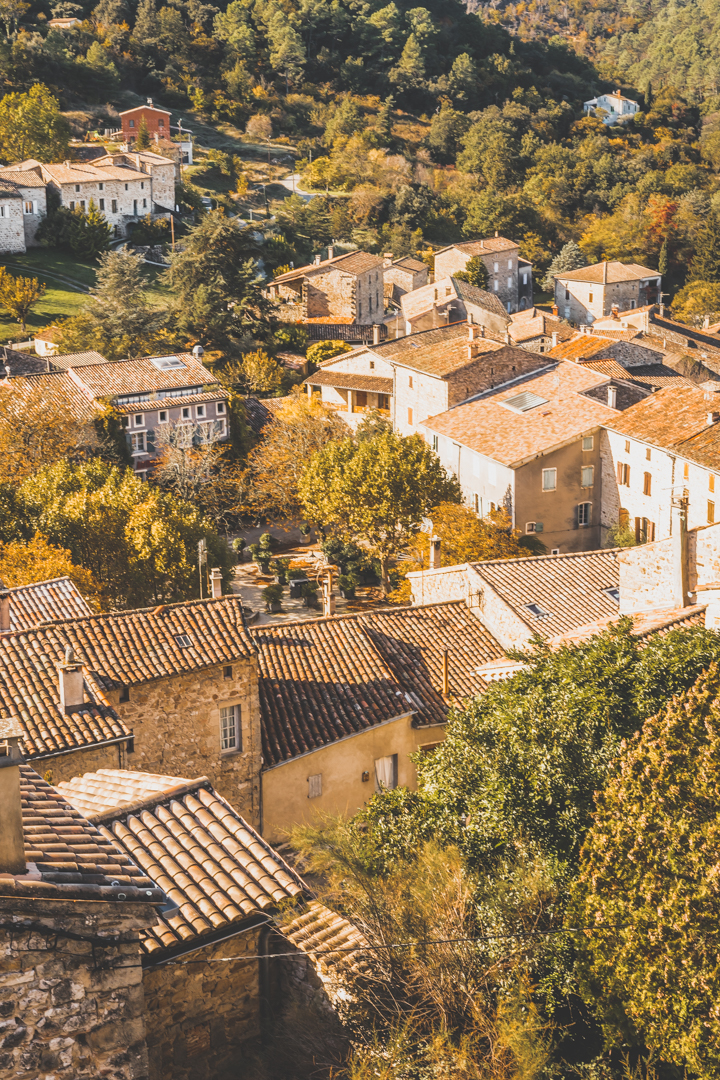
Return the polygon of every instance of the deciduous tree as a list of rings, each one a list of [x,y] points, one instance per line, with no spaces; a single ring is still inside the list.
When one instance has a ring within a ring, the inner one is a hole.
[[[469,260],[465,270],[456,272],[453,276],[457,279],[468,283],[482,289],[487,289],[489,277],[487,269],[484,262],[480,256],[475,256]]]
[[[24,380],[7,379],[0,383],[0,480],[16,483],[43,467],[63,458],[76,461],[98,452],[102,446],[91,418],[84,421],[76,414],[75,404],[61,387],[46,388],[32,385]],[[88,413],[92,415],[92,408],[88,405]]]
[[[7,93],[0,103],[0,156],[7,162],[34,158],[44,163],[67,159],[71,131],[67,120],[61,115],[58,101],[43,83],[37,83],[25,93]]]
[[[42,298],[46,290],[45,283],[36,278],[18,276],[4,271],[0,277],[0,306],[9,312],[11,316],[19,322],[24,333],[26,329],[27,318],[34,305]]]
[[[13,541],[0,546],[0,580],[7,588],[65,577],[69,577],[89,603],[94,604],[98,601],[99,589],[90,572],[74,563],[69,550],[49,544],[41,534],[36,533],[30,541]]]

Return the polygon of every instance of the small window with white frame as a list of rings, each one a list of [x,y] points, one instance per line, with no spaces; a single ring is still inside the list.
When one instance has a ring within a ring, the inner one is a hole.
[[[131,453],[136,454],[145,453],[145,431],[141,432],[134,433],[130,436],[131,442]]]
[[[196,406],[196,414],[197,418],[204,418],[206,415],[206,408],[204,404],[200,404]]]
[[[526,522],[526,534],[534,534],[536,531],[536,521]]]
[[[594,483],[594,466],[583,466],[581,470],[581,487],[592,487]]]
[[[242,749],[241,708],[240,704],[230,704],[220,707],[220,739],[222,752],[234,752]]]
[[[592,451],[594,448],[594,436],[585,436],[582,440],[582,451]]]
[[[191,411],[190,407],[182,407],[182,420],[191,420]]]
[[[591,512],[592,504],[589,502],[586,502],[578,504],[578,527],[586,527],[590,525],[591,521]]]
[[[307,777],[308,786],[308,793],[307,797],[310,799],[320,797],[322,794],[322,774],[315,774]]]
[[[144,426],[144,414],[134,414],[134,427],[140,427]]]
[[[225,415],[225,402],[216,402],[216,413],[219,415]]]
[[[555,468],[542,469],[542,491],[555,491],[557,487],[557,469]]]

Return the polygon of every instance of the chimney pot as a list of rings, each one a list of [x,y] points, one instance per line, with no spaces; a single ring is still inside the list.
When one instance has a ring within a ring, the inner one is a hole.
[[[433,534],[430,541],[430,569],[439,569],[441,565],[441,539]]]
[[[476,337],[476,327],[471,323],[468,328],[468,338],[469,342],[475,341]]]
[[[328,248],[328,260],[332,260],[334,257],[334,245],[329,245]]]
[[[10,605],[10,591],[4,588],[0,593],[0,633],[9,632],[11,628]]]
[[[558,344],[558,338],[559,336],[557,331],[553,331],[551,337],[552,344],[552,348],[555,348]]]
[[[0,873],[24,874],[27,870],[25,857],[20,780],[20,766],[24,760],[18,744],[24,736],[24,731],[16,717],[0,721]]]
[[[222,572],[220,568],[212,568],[210,576],[211,594],[213,598],[222,598]]]
[[[607,389],[607,401],[608,407],[613,408],[613,409],[617,408],[617,387],[610,385]]]
[[[63,713],[68,713],[74,708],[84,703],[84,683],[82,666],[74,661],[74,652],[69,646],[65,652],[66,662],[58,665],[59,685],[60,708]]]
[[[716,424],[720,419],[720,413],[712,411],[708,411],[707,416],[707,422],[708,426]]]
[[[317,254],[314,258],[314,263],[316,266],[321,264],[321,254]]]

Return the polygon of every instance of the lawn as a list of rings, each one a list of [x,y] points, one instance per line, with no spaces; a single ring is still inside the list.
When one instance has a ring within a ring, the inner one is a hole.
[[[86,289],[94,284],[95,272],[91,264],[75,261],[70,255],[50,249],[35,249],[23,255],[8,255],[0,259],[0,264],[16,275],[37,277],[47,285],[46,292],[29,315],[25,335],[19,324],[0,311],[0,342],[4,343],[20,341],[57,320],[75,314],[85,301],[87,294]]]

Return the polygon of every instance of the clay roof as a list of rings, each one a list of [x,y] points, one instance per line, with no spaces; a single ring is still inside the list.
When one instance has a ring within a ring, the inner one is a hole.
[[[291,399],[287,396],[280,398],[259,399],[252,397],[243,398],[248,423],[254,433],[259,435],[267,422]]]
[[[306,383],[316,387],[325,385],[342,389],[370,391],[382,394],[393,394],[393,379],[333,370],[317,371],[306,379]]]
[[[619,415],[606,405],[582,393],[607,381],[597,373],[570,363],[561,363],[544,373],[540,372],[510,386],[488,391],[476,400],[460,404],[443,413],[423,421],[422,425],[435,433],[447,436],[475,451],[511,467],[519,465],[527,458],[577,437],[585,431],[609,422]],[[545,400],[524,412],[517,412],[503,404],[526,392]],[[538,355],[538,361],[546,362],[546,355]]]
[[[67,576],[10,588],[10,631],[29,629],[47,621],[86,616],[92,613],[88,604],[73,582]]]
[[[673,386],[692,385],[690,381],[672,368],[664,364],[656,364],[636,365],[626,368],[614,359],[592,360],[584,362],[584,366],[599,373],[615,379],[624,379],[655,388],[661,388],[665,386]]]
[[[171,115],[169,110],[153,105],[145,103],[131,108],[127,110],[120,111],[117,115],[121,116],[140,111],[158,112],[168,116]]]
[[[11,388],[14,394],[38,395],[67,411],[79,422],[92,421],[97,416],[97,408],[76,385],[68,373],[64,372],[32,374],[11,379]]]
[[[52,325],[34,333],[35,340],[45,341],[53,343],[58,343],[62,337],[62,329],[56,325]]]
[[[615,261],[606,261],[565,273],[556,274],[556,280],[561,281],[567,280],[601,284],[605,283],[609,284],[648,278],[659,278],[659,272],[638,264]]]
[[[632,636],[642,640],[655,635],[664,636],[673,630],[689,628],[695,626],[704,626],[706,605],[694,605],[689,607],[655,611],[632,613],[628,616],[632,621]],[[610,625],[618,621],[619,616],[615,614],[606,616],[557,636],[548,641],[549,646],[575,645],[607,630]]]
[[[565,341],[574,336],[574,331],[567,325],[543,313],[539,313],[532,318],[524,320],[514,321],[510,328],[510,335],[513,341],[517,343],[528,341],[541,336],[551,337],[553,333],[557,333],[559,341]]]
[[[599,551],[534,557],[518,560],[506,560],[472,564],[476,573],[496,591],[522,620],[536,633],[548,638],[606,616],[618,616],[618,603],[608,591],[619,588],[619,569],[616,549],[605,549]],[[527,605],[539,605],[545,614],[539,617],[528,610]]]
[[[566,328],[570,330],[570,337],[563,340],[545,354],[549,357],[560,360],[577,362],[591,358],[595,354],[604,350],[613,343],[613,339],[582,333],[578,334],[570,328]]]
[[[136,164],[135,158],[139,156],[141,161],[151,165],[168,165],[175,166],[175,162],[171,158],[149,151],[129,151],[127,152],[115,153],[94,159],[93,165],[99,167],[104,167],[108,164],[113,164],[119,159],[122,164]]]
[[[448,707],[442,696],[442,649],[449,649],[450,694],[462,698],[481,691],[485,684],[474,672],[478,664],[503,653],[499,645],[462,601],[402,609],[387,609],[357,615],[332,617],[280,626],[262,626],[252,632],[259,656],[263,755],[266,767],[277,764],[399,716],[413,713],[416,723],[445,723]]]
[[[294,269],[276,277],[269,284],[274,284],[288,282],[301,277],[307,276],[310,272],[332,268],[336,268],[353,275],[358,275],[373,269],[384,269],[384,262],[382,257],[362,251],[352,251],[317,263],[308,264]],[[341,322],[341,319],[334,319],[335,322]]]
[[[138,402],[122,403],[116,403],[114,407],[119,414],[128,414],[148,412],[160,409],[169,409],[194,404],[229,400],[231,394],[218,384],[216,389],[210,390],[204,393],[188,394],[179,395],[175,397],[166,392],[162,398],[152,398]]]
[[[19,199],[22,197],[15,183],[10,179],[0,175],[0,198],[4,199],[11,198],[15,198]]]
[[[8,180],[20,187],[31,188],[45,188],[45,183],[40,173],[39,169],[32,168],[24,170],[17,169],[13,167],[0,168],[0,177],[4,180]]]
[[[387,342],[378,346],[372,346],[372,352],[391,362],[442,378],[475,362],[468,359],[467,351],[468,341],[468,327],[466,322],[460,322],[449,326],[425,331]],[[499,351],[504,345],[487,337],[476,339],[478,354]],[[527,359],[528,354],[523,351],[522,356]]]
[[[99,180],[114,179],[127,181],[134,180],[148,180],[147,174],[127,167],[117,166],[103,169],[100,175],[93,163],[74,163],[66,164],[62,163],[42,165],[43,174],[47,174],[59,185],[92,183],[97,184]]]
[[[112,840],[101,834],[97,827],[87,822],[62,794],[51,787],[28,765],[20,765],[21,793],[25,855],[28,866],[25,875],[0,873],[0,895],[39,897],[54,900],[99,900],[147,902],[158,905],[165,902],[165,895]]]
[[[75,367],[109,363],[103,355],[96,351],[91,350],[89,351],[66,354],[51,355],[49,358],[51,365],[66,370],[70,367]],[[45,336],[43,340],[49,340],[55,342],[60,342],[62,337],[62,332],[61,328],[54,328],[59,336],[53,337]]]
[[[428,270],[427,265],[421,261],[408,256],[395,259],[391,265],[413,273],[420,273]]]
[[[617,432],[663,448],[680,452],[679,447],[693,436],[708,435],[696,445],[704,448],[705,454],[716,439],[720,439],[717,426],[708,426],[707,412],[719,409],[720,395],[708,395],[698,387],[687,384],[679,387],[666,387],[606,422],[606,426]]]
[[[503,317],[508,322],[509,317],[503,305],[495,294],[453,277],[452,280],[457,296],[467,304],[471,304]]]
[[[463,242],[453,243],[435,252],[436,256],[444,252],[455,248],[472,257],[485,255],[503,251],[518,247],[518,243],[503,237],[495,237]]]
[[[342,916],[315,900],[310,900],[298,914],[294,908],[280,924],[282,935],[297,948],[309,955],[322,978],[331,979],[340,973],[361,973],[370,968],[369,958],[372,954],[367,940],[355,926]]]
[[[198,947],[202,939],[308,892],[302,880],[238,813],[214,790],[205,776],[188,781],[175,777],[154,776],[149,780],[141,773],[127,773],[117,770],[98,770],[57,786],[67,801],[84,808],[107,841],[116,845],[164,892],[173,907],[160,913],[154,926],[141,935],[141,948],[150,957],[169,950],[176,952]],[[119,800],[113,808],[106,805],[114,797]]]
[[[0,346],[0,372],[3,367],[9,368],[9,377],[13,379],[29,375],[48,372],[48,364],[46,359],[33,354],[25,353],[6,346]]]
[[[196,386],[200,389],[209,384],[217,384],[217,380],[210,370],[189,353],[172,354],[172,359],[182,361],[183,367],[160,368],[152,361],[166,359],[162,357],[148,357],[83,366],[75,375],[78,382],[82,384],[93,397],[100,398]]]
[[[720,471],[720,437],[717,430],[717,425],[713,425],[687,439],[677,442],[673,449],[679,455],[712,470]]]
[[[509,318],[505,309],[497,297],[492,293],[449,276],[402,295],[400,300],[403,316],[410,321],[431,310],[434,303],[441,307],[458,298],[467,304],[475,305],[500,317],[507,323]]]

